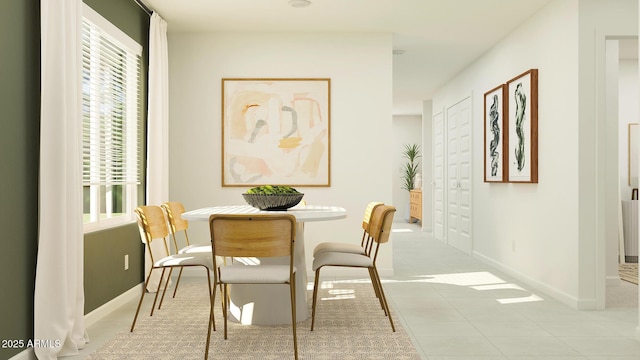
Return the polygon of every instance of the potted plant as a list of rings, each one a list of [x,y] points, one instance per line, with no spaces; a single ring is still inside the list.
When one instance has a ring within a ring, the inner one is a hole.
[[[415,188],[415,182],[418,171],[419,164],[418,160],[421,156],[421,150],[420,145],[416,144],[405,144],[404,146],[403,157],[407,160],[402,169],[402,189],[409,191]]]

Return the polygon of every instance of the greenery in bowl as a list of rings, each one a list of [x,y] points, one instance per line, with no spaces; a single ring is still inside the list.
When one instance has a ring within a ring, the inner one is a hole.
[[[252,206],[264,210],[285,210],[298,204],[303,198],[304,194],[289,186],[273,185],[264,185],[249,189],[246,193],[242,194],[246,202]]]
[[[295,188],[289,186],[277,185],[264,185],[249,189],[246,193],[249,194],[300,194]]]

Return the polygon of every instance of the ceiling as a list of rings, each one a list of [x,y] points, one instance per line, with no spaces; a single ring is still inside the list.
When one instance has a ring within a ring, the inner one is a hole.
[[[393,33],[393,50],[405,50],[403,55],[393,55],[393,115],[417,115],[422,113],[422,101],[431,98],[435,91],[503,38],[524,21],[552,0],[313,0],[310,6],[303,8],[293,8],[288,0],[143,0],[147,7],[158,12],[167,22],[169,32],[255,31],[336,32],[378,32]]]

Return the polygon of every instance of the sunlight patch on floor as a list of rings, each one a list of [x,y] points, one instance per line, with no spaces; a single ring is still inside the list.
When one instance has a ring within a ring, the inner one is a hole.
[[[528,290],[518,285],[512,283],[508,283],[499,277],[487,271],[479,272],[453,273],[444,274],[426,275],[419,276],[413,280],[383,280],[382,283],[432,283],[445,284],[464,287],[468,287],[475,290],[482,291],[487,291],[489,290],[496,291],[498,295],[500,290],[517,290],[530,293],[530,295],[519,297],[496,298],[496,301],[502,304],[510,304],[527,302],[544,301],[544,299],[532,293]]]

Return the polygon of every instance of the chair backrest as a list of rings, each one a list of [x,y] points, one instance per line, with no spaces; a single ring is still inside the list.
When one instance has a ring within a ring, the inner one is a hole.
[[[369,228],[371,217],[375,208],[384,204],[381,202],[370,202],[367,206],[365,210],[364,216],[363,218],[362,227],[364,231],[369,232]]]
[[[394,215],[396,211],[395,207],[387,205],[381,205],[376,208],[373,213],[370,226],[370,234],[376,245],[375,255],[373,256],[374,262],[376,260],[380,244],[388,242],[391,231]]]
[[[363,247],[367,253],[371,251],[371,246],[372,246],[370,233],[369,235],[370,227],[371,217],[375,209],[380,206],[384,204],[381,202],[370,202],[366,207],[362,223],[363,233],[361,241],[361,247]]]
[[[176,236],[178,232],[183,231],[185,239],[186,245],[187,246],[191,245],[190,244],[187,231],[189,224],[187,220],[183,219],[181,215],[185,212],[185,208],[181,202],[174,201],[172,202],[166,202],[161,205],[165,212],[169,223],[169,230],[172,236],[174,244],[177,252],[179,248],[177,241]]]
[[[293,244],[295,240],[296,220],[294,216],[289,214],[263,214],[249,215],[227,214],[213,214],[209,218],[213,254],[222,257],[268,257],[293,256]]]
[[[153,264],[155,261],[151,245],[154,240],[158,239],[162,239],[167,257],[169,254],[169,250],[166,243],[166,238],[169,233],[164,213],[160,206],[138,206],[135,210],[138,225],[141,236],[147,245],[148,250]]]

